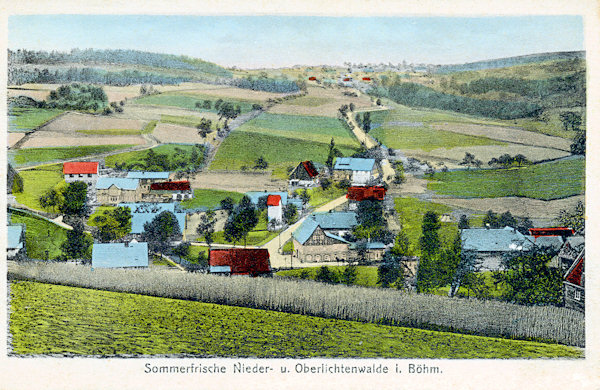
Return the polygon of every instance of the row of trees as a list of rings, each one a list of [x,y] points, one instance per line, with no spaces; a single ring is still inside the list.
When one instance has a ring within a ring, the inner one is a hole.
[[[136,161],[131,162],[115,163],[115,168],[122,170],[140,170],[156,172],[169,171],[185,171],[187,170],[194,171],[200,168],[204,162],[205,149],[203,145],[197,144],[191,149],[183,149],[179,147],[174,147],[174,153],[162,153],[156,152],[150,148],[141,159]]]
[[[278,93],[291,93],[300,91],[301,87],[298,82],[282,79],[273,79],[265,77],[260,77],[256,78],[248,76],[249,77],[234,79],[233,84],[234,85],[239,88]]]

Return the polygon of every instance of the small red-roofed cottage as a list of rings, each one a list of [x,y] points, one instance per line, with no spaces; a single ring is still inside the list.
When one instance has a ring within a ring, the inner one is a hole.
[[[314,76],[312,76],[307,79],[310,81],[315,81],[318,79]]]
[[[185,180],[181,181],[171,181],[154,183],[150,184],[150,191],[147,196],[148,198],[143,200],[162,202],[169,201],[181,201],[193,198],[193,192],[189,181]]]
[[[63,172],[66,183],[70,183],[78,181],[85,182],[89,186],[93,186],[97,182],[98,176],[98,172],[99,162],[64,162],[63,165]]]
[[[585,285],[584,280],[585,250],[582,250],[571,266],[567,271],[565,275],[565,279],[563,283],[564,287],[564,297],[565,307],[583,312],[585,312]]]
[[[318,169],[312,161],[303,161],[296,166],[291,172],[289,178],[289,183],[291,187],[310,187],[317,186],[319,182],[320,173]]]
[[[384,200],[386,192],[385,188],[380,186],[360,187],[353,187],[348,188],[346,197],[347,199],[359,202],[365,200],[376,200],[380,201]]]
[[[215,274],[238,275],[244,275],[253,277],[267,275],[271,275],[271,269],[269,259],[270,257],[267,249],[255,248],[233,248],[229,249],[214,249],[210,251],[209,262],[209,272]]]
[[[371,81],[371,78],[369,77],[363,77],[362,80],[365,81]]]
[[[280,195],[268,195],[267,200],[267,210],[268,222],[274,220],[277,225],[281,224],[283,217],[282,204],[282,200]]]

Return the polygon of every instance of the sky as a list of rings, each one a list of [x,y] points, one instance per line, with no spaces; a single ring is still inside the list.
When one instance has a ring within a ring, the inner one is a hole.
[[[236,66],[242,68],[279,67],[298,65],[340,65],[347,61],[355,63],[399,63],[404,60],[410,63],[451,64],[546,52],[584,50],[583,21],[580,16],[458,17],[331,17],[299,16],[222,16],[48,15],[14,15],[9,17],[8,47],[14,50],[18,49],[67,51],[73,48],[118,49],[131,49],[196,57],[225,66]]]

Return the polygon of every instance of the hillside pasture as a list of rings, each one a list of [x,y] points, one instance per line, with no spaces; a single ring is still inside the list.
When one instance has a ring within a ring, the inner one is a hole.
[[[519,197],[485,198],[473,198],[469,199],[438,197],[433,197],[432,202],[459,208],[485,212],[489,210],[499,214],[509,211],[516,216],[523,217],[527,217],[535,219],[554,220],[558,217],[561,210],[568,209],[573,209],[579,201],[585,202],[584,194],[561,199],[551,200],[544,200]]]
[[[70,132],[78,130],[98,130],[121,129],[133,129],[142,130],[146,123],[146,121],[141,120],[116,118],[111,116],[106,116],[86,114],[73,112],[69,112],[56,120],[40,128],[39,131]]]
[[[275,99],[284,96],[285,94],[260,91],[256,91],[252,90],[226,86],[222,86],[206,85],[206,88],[180,90],[180,93],[193,96],[201,94],[207,96],[208,99],[214,101],[220,98],[227,101],[233,100],[238,101],[249,101],[258,103],[265,102],[269,99]]]
[[[110,117],[118,118],[140,120],[160,120],[164,116],[183,116],[191,118],[206,118],[215,121],[219,118],[216,113],[168,106],[156,106],[140,104],[127,103],[123,108],[125,110],[121,113],[113,113]]]
[[[329,144],[332,138],[333,138],[337,147],[342,146],[357,147],[358,143],[353,136],[342,124],[338,119],[325,117],[290,115],[279,115],[264,113],[258,117],[244,124],[238,131],[249,132],[287,138],[293,138],[305,141],[312,141]]]
[[[206,357],[252,357],[263,358],[308,357],[383,358],[538,358],[543,357],[582,358],[582,353],[576,348],[530,342],[507,340],[370,324],[276,312],[114,292],[100,291],[30,282],[11,283],[10,305],[11,309],[9,330],[12,336],[12,353],[19,355],[59,354],[76,355],[188,355]],[[80,302],[76,306],[69,302]]]
[[[140,135],[90,135],[79,133],[76,131],[69,132],[47,131],[37,131],[27,139],[22,146],[22,148],[57,147],[80,146],[109,145],[121,145],[125,144],[132,145],[142,145],[146,143],[145,139]]]
[[[287,191],[288,182],[273,177],[270,172],[256,172],[214,171],[197,172],[191,179],[191,184],[192,188],[221,190],[234,192],[245,193],[251,191]]]
[[[138,168],[133,169],[142,170],[138,167],[145,166],[145,159],[150,149],[146,149],[144,150],[140,150],[121,153],[108,156],[105,159],[105,163],[107,167],[115,167],[115,164],[137,165]],[[186,158],[185,154],[190,153],[197,147],[195,145],[171,143],[173,144],[164,144],[150,148],[157,154],[167,155],[167,161],[173,161],[176,156],[180,158]]]
[[[135,100],[135,104],[149,105],[168,106],[177,107],[189,110],[194,110],[202,112],[217,112],[214,108],[214,102],[220,98],[202,93],[187,92],[171,92],[141,97]],[[248,112],[252,110],[252,104],[257,103],[262,103],[259,101],[255,101],[235,99],[223,99],[224,101],[232,103],[235,106],[240,106],[242,113]],[[205,100],[212,100],[211,109],[196,108],[196,103],[201,103]]]
[[[64,112],[62,109],[45,109],[29,107],[28,108],[20,107],[14,107],[9,109],[8,120],[8,128],[9,132],[26,132],[35,129]]]
[[[49,96],[50,92],[57,89],[61,84],[31,84],[27,83],[19,86],[8,86],[8,97],[19,96],[27,96],[39,101],[44,100]],[[134,98],[139,95],[140,85],[120,86],[110,86],[104,85],[102,87],[108,98],[109,102],[117,101]]]
[[[365,110],[374,107],[369,96],[361,94],[357,97],[347,96],[343,95],[343,89],[336,88],[328,89],[321,87],[317,87],[309,86],[307,89],[308,93],[307,95],[284,101],[282,104],[278,104],[269,109],[268,112],[274,114],[302,115],[311,116],[319,116],[336,117],[338,113],[338,109],[343,105],[348,105],[352,102],[355,106],[355,110]]]
[[[33,209],[40,210],[44,210],[39,203],[39,197],[44,194],[49,190],[59,185],[64,182],[62,171],[62,164],[54,164],[52,165],[45,165],[30,169],[20,171],[19,174],[23,180],[23,191],[19,193],[14,194],[17,202]]]
[[[491,198],[517,196],[545,200],[560,199],[583,194],[585,189],[585,160],[581,158],[575,158],[532,165],[520,168],[475,170],[468,170],[440,173],[435,174],[428,185],[429,189],[441,194],[465,198]]]
[[[103,153],[125,148],[132,146],[130,145],[108,145],[104,146],[85,146],[63,147],[31,148],[19,149],[14,154],[13,160],[17,166],[32,163],[36,163],[57,160],[63,160],[87,156],[93,154]]]
[[[472,147],[486,145],[502,145],[506,143],[481,136],[474,136],[439,130],[430,128],[426,126],[417,127],[411,126],[386,126],[388,125],[371,130],[370,134],[389,148],[405,150],[418,149],[428,152],[440,148],[452,148],[462,146]]]
[[[473,136],[481,137],[485,137],[496,140],[519,144],[523,144],[540,147],[558,149],[569,153],[571,141],[559,137],[555,137],[514,128],[507,127],[476,125],[478,124],[440,123],[432,123],[430,126],[435,129]]]
[[[157,140],[163,143],[167,143],[171,142],[178,143],[202,143],[209,142],[214,144],[216,132],[209,133],[206,138],[202,138],[198,133],[197,129],[190,127],[165,123],[162,122],[157,124],[152,134]]]
[[[66,234],[67,230],[57,225],[40,218],[33,217],[24,213],[22,213],[10,212],[11,223],[16,224],[23,224],[26,226],[25,233],[27,257],[34,259],[46,260],[47,259],[54,259],[62,254],[61,245],[65,242],[67,238]]]
[[[329,144],[312,141],[306,141],[296,138],[289,138],[245,131],[240,128],[230,134],[222,143],[209,169],[214,170],[240,170],[244,167],[251,170],[256,160],[262,156],[269,164],[268,170],[275,170],[277,177],[287,177],[287,168],[296,166],[300,161],[311,160],[317,162],[324,163],[327,157],[329,149]],[[354,153],[355,149],[344,146],[339,146],[340,151],[347,156]]]

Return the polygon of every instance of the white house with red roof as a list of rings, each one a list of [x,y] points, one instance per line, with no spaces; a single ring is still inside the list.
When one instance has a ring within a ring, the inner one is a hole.
[[[98,172],[99,162],[64,162],[63,165],[63,172],[66,183],[70,183],[74,182],[79,181],[85,182],[88,186],[94,187],[97,181],[98,177]]]
[[[267,210],[268,222],[275,220],[277,224],[281,224],[283,217],[282,200],[280,195],[268,195],[267,200]]]

